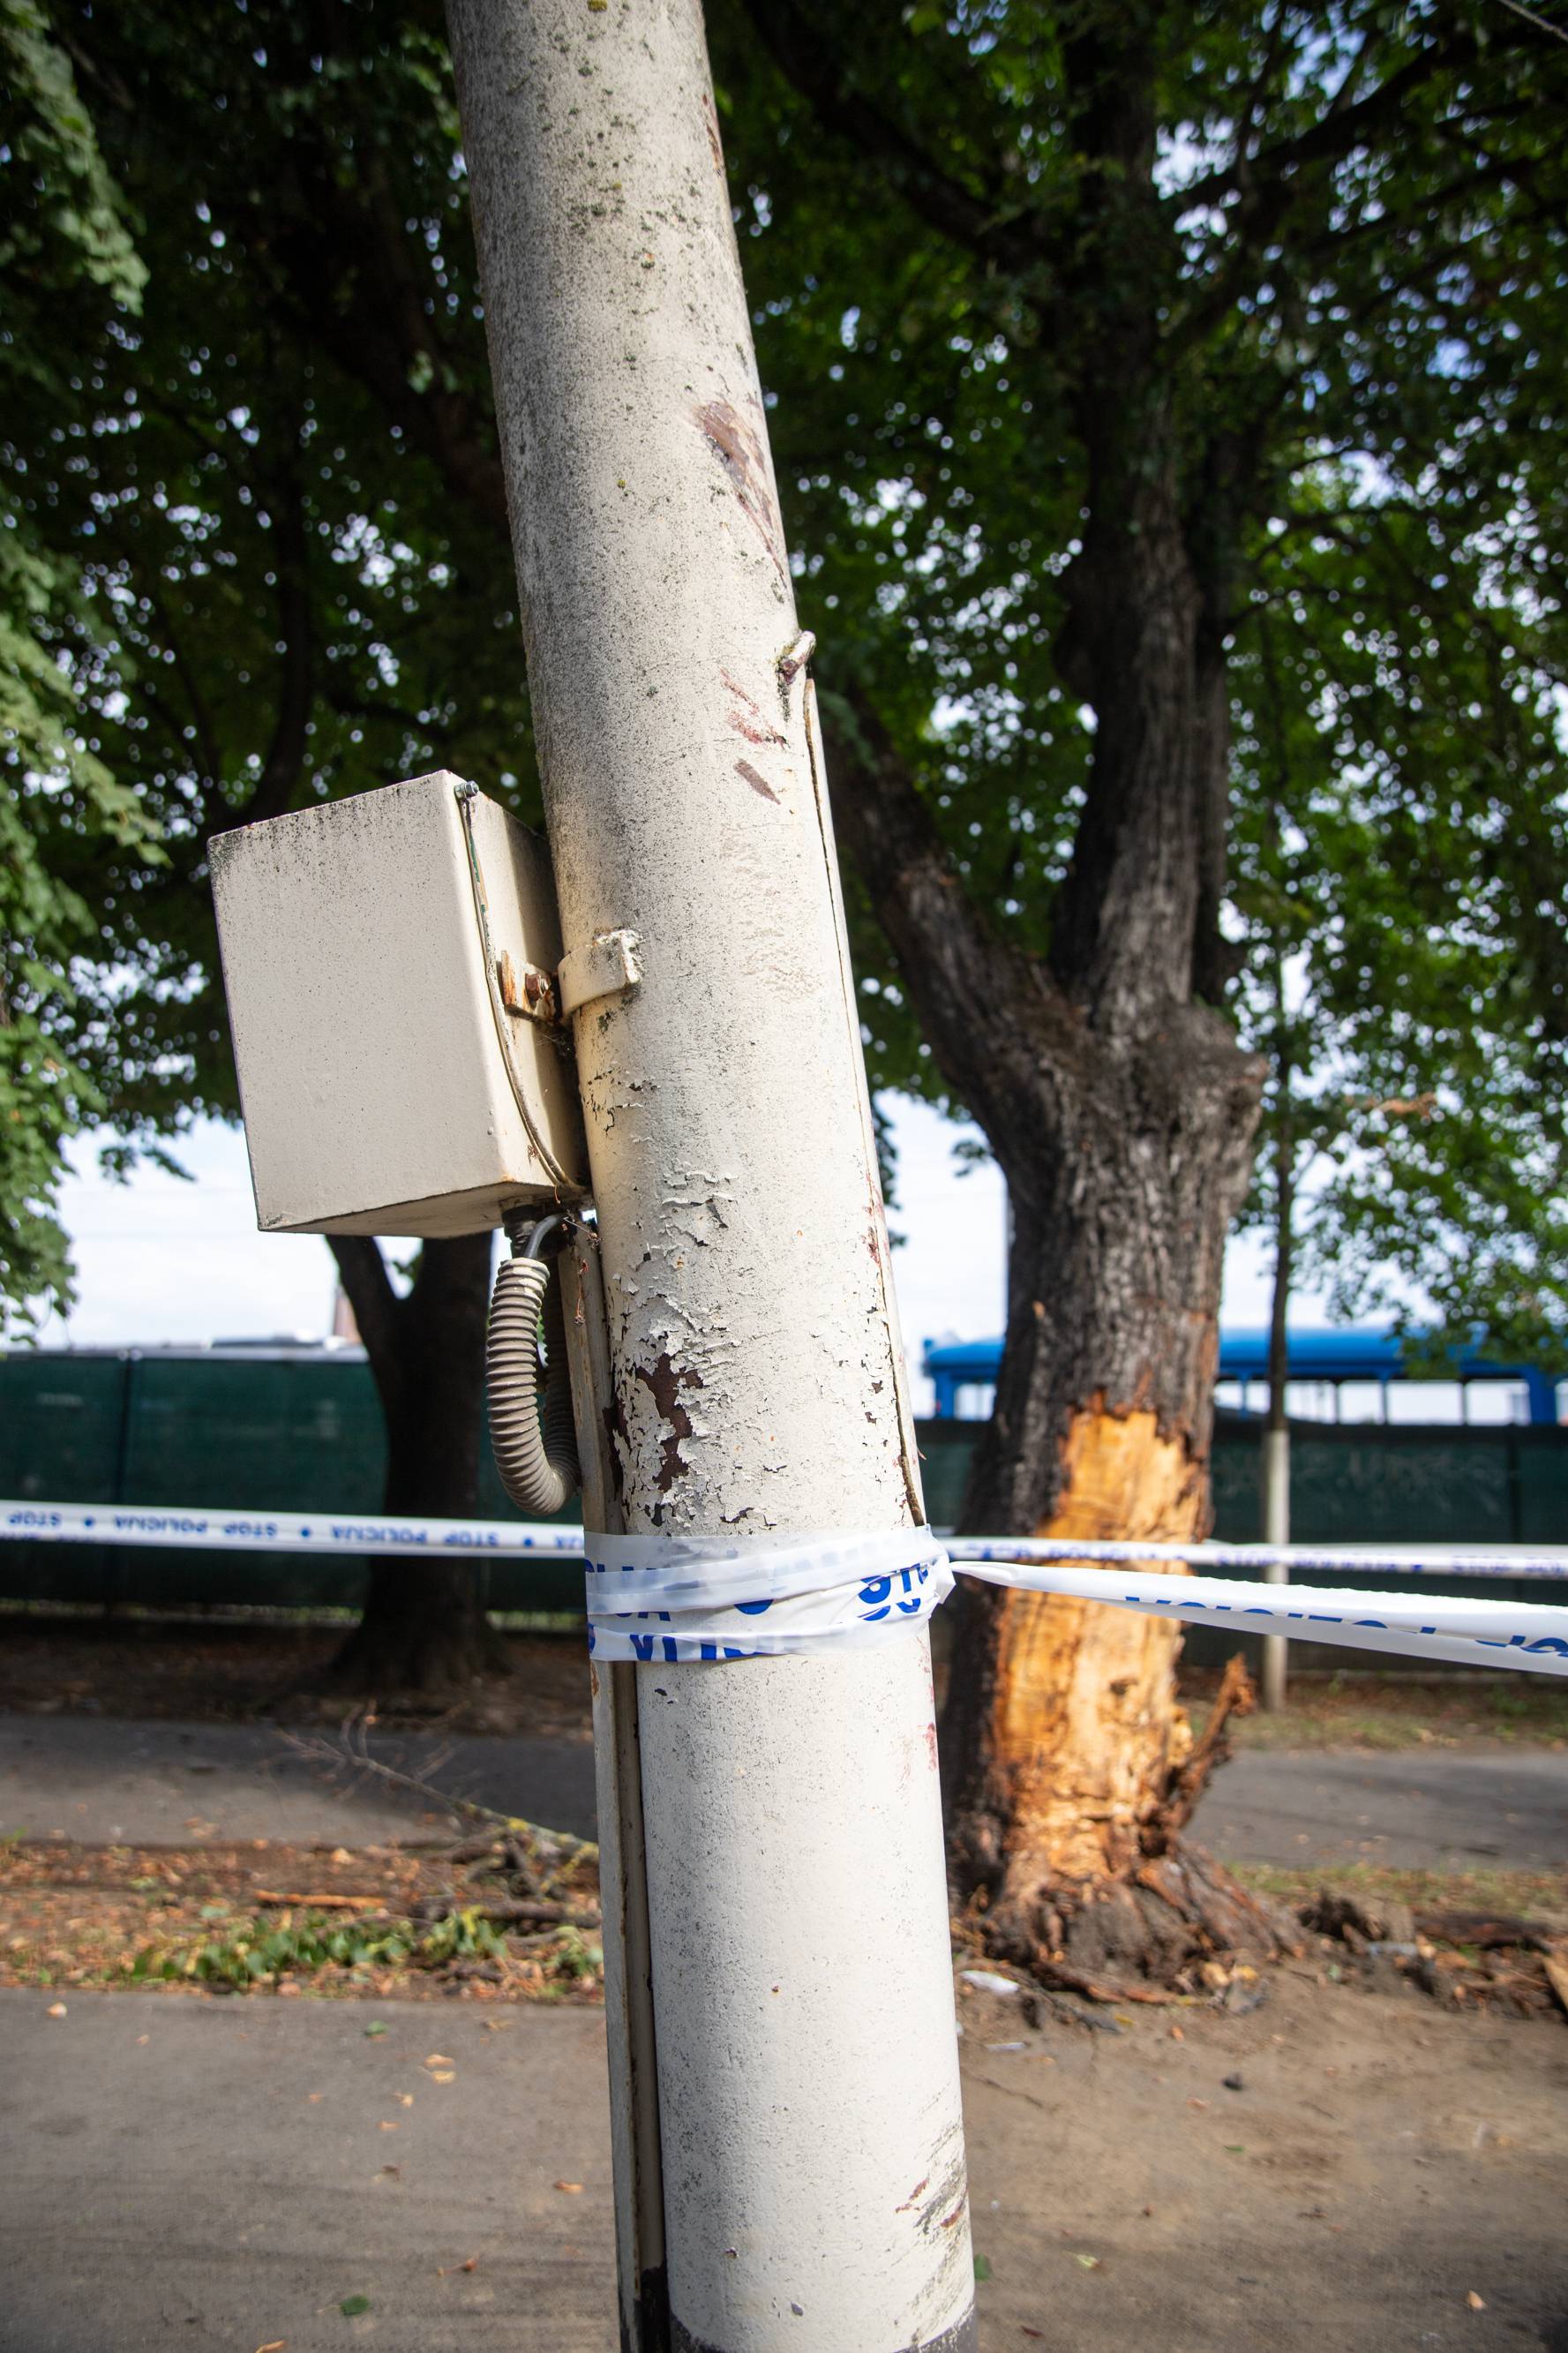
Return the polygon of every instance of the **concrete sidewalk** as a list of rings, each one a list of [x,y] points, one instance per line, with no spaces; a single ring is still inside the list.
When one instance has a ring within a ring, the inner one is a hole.
[[[611,2353],[616,2342],[603,2026],[599,2012],[445,2001],[214,2000],[156,1993],[67,1994],[0,1989],[0,2353],[342,2352],[363,2341],[387,2353]],[[1284,1970],[1264,2007],[1244,2019],[1189,2009],[1178,2044],[1163,2013],[1028,2034],[1016,2002],[965,1994],[963,2052],[975,2243],[989,2270],[979,2294],[987,2353],[1040,2339],[1058,2352],[1418,2353],[1418,2348],[1567,2353],[1568,2034],[1560,2023],[1446,2016],[1423,2000],[1310,1985]],[[832,2331],[830,2290],[802,2248],[800,2353],[858,2353]]]
[[[386,2353],[502,2348],[516,2353],[611,2353],[616,2342],[602,2014],[511,2008],[494,2031],[465,2005],[234,2000],[225,2002],[70,1994],[67,2019],[49,2020],[47,1997],[0,1989],[0,2137],[10,2155],[0,2178],[0,2345],[5,2353],[130,2353],[180,2345],[193,2353],[247,2353],[284,2339],[292,2353],[371,2339]],[[437,2052],[451,2061],[454,2082],[437,2085],[422,2062]],[[370,2313],[352,2321],[338,2307],[357,2294],[370,2297]],[[582,2183],[579,2195],[555,2190],[557,2179]]]
[[[287,1736],[269,1727],[0,1714],[0,1831],[91,1843],[189,1844],[256,1839],[355,1847],[446,1835],[450,1819],[427,1800],[343,1770],[331,1779],[290,1748]],[[1363,1862],[1456,1871],[1494,1867],[1546,1871],[1568,1866],[1568,1754],[1522,1747],[1515,1753],[1417,1750],[1383,1754],[1243,1752],[1223,1770],[1197,1810],[1196,1837],[1230,1862],[1302,1865]],[[375,1733],[370,1738],[376,1757],[492,1807],[583,1835],[594,1835],[592,1748],[586,1741]]]

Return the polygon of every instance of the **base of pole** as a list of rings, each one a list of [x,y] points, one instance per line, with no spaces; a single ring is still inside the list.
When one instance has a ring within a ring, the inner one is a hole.
[[[963,2319],[936,2337],[921,2339],[908,2347],[896,2348],[896,2353],[978,2353],[979,2339],[976,2316],[973,2307]],[[674,2315],[670,2323],[671,2353],[733,2353],[733,2348],[721,2348],[688,2331]]]

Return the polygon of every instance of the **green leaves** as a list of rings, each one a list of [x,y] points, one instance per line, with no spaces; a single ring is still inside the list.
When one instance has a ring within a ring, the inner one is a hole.
[[[0,372],[29,368],[58,383],[66,353],[40,327],[46,301],[68,295],[79,300],[85,285],[100,289],[126,311],[135,312],[147,275],[132,244],[123,200],[105,166],[91,120],[80,99],[67,51],[53,38],[47,14],[35,0],[0,0],[0,53],[4,88],[0,226],[0,282],[6,284],[8,335],[0,349]],[[22,300],[21,318],[9,305],[12,295]]]
[[[1276,1217],[1279,1139],[1287,1128],[1302,1191],[1300,1271],[1349,1313],[1402,1308],[1412,1288],[1432,1303],[1412,1320],[1436,1323],[1435,1349],[1488,1331],[1499,1354],[1568,1370],[1568,818],[1557,680],[1568,668],[1568,640],[1560,602],[1541,597],[1533,575],[1545,538],[1563,555],[1561,517],[1500,533],[1483,471],[1467,508],[1451,468],[1431,506],[1419,509],[1325,466],[1316,479],[1302,545],[1269,582],[1268,604],[1234,669],[1245,713],[1235,736],[1242,783],[1235,896],[1250,931],[1239,999],[1250,1035],[1272,1060],[1266,1123],[1273,1150],[1261,1155],[1250,1213],[1261,1222]],[[1485,467],[1511,468],[1516,438],[1501,421],[1485,442]],[[1326,520],[1349,509],[1359,516],[1352,537]]]
[[[113,1129],[117,1173],[199,1115],[237,1109],[205,863],[212,832],[313,799],[449,764],[533,812],[522,668],[499,468],[488,442],[488,387],[445,47],[423,16],[337,19],[328,52],[308,11],[274,0],[247,14],[219,5],[71,16],[75,78],[33,0],[0,0],[0,43],[10,63],[1,236],[0,721],[8,747],[8,827],[0,849],[0,1288],[23,1330],[68,1298],[69,1271],[54,1207],[67,1142],[89,1120]]]
[[[1561,1039],[1568,1030],[1562,692],[1566,679],[1568,170],[1557,133],[1568,78],[1562,45],[1479,13],[1213,10],[1141,20],[1026,0],[1000,12],[912,11],[896,45],[870,20],[756,0],[711,13],[731,170],[803,605],[820,638],[824,706],[840,681],[869,698],[935,819],[962,882],[996,927],[1047,959],[1106,714],[1145,692],[1138,634],[1081,601],[1089,552],[1126,546],[1151,480],[1174,485],[1200,632],[1224,649],[1231,739],[1227,933],[1239,970],[1229,1008],[1290,1082],[1272,1097],[1266,1142],[1288,1117],[1300,1173],[1319,1198],[1303,1271],[1360,1308],[1384,1295],[1384,1268],[1425,1285],[1445,1315],[1548,1348],[1564,1333]],[[893,960],[851,882],[863,1018],[878,1080],[942,1096]],[[1115,635],[1102,710],[1089,709],[1085,649]],[[1266,1151],[1252,1207],[1266,1216],[1277,1169]],[[792,71],[758,62],[757,20]],[[1426,1119],[1387,1108],[1436,1094]]]
[[[1341,24],[1302,8],[1125,19],[1103,6],[908,11],[892,40],[874,15],[726,0],[709,12],[731,181],[803,612],[819,637],[822,700],[842,731],[851,689],[885,728],[972,900],[1018,946],[1047,959],[1108,712],[1142,706],[1139,631],[1087,593],[1103,550],[1134,544],[1154,485],[1180,510],[1194,630],[1226,663],[1236,1011],[1263,1038],[1279,961],[1311,960],[1310,1002],[1292,1006],[1300,1135],[1356,1175],[1335,1249],[1370,1271],[1394,1193],[1457,1271],[1486,1262],[1490,1314],[1531,1315],[1561,1238],[1542,1223],[1510,1292],[1509,1221],[1554,1196],[1559,1145],[1531,1111],[1555,1095],[1568,968],[1552,889],[1563,819],[1556,716],[1568,513],[1562,109],[1568,61],[1518,24],[1376,5]],[[2,983],[18,1037],[0,1051],[0,1287],[44,1310],[69,1281],[51,1204],[65,1143],[85,1117],[110,1122],[135,1152],[236,1103],[206,889],[206,838],[247,818],[447,764],[536,812],[531,745],[448,59],[426,10],[338,11],[324,36],[296,0],[99,11],[72,18],[74,77],[36,0],[0,0],[0,43],[13,67],[0,277],[10,333],[0,536],[0,700],[20,821],[0,843],[0,932],[20,942]],[[846,877],[872,1078],[946,1102],[960,1080],[938,1071],[861,884]],[[1442,1116],[1419,1124],[1364,1107],[1436,1090]]]
[[[68,1144],[107,1103],[88,1056],[70,1042],[83,1005],[78,960],[90,950],[95,924],[88,902],[68,878],[79,843],[107,842],[140,864],[157,859],[156,828],[107,765],[79,724],[79,669],[59,658],[59,632],[75,631],[86,660],[100,659],[106,644],[78,561],[43,509],[24,450],[30,425],[61,438],[76,408],[76,362],[113,317],[135,313],[145,280],[120,196],[101,157],[68,59],[34,0],[0,0],[0,57],[6,66],[0,128],[0,307],[6,319],[0,356],[5,438],[0,449],[0,1341],[27,1337],[72,1300],[71,1271],[57,1206]]]
[[[498,1958],[507,1954],[505,1937],[479,1908],[466,1907],[443,1916],[422,1931],[406,1920],[378,1926],[357,1920],[342,1922],[310,1910],[274,1920],[260,1915],[238,1926],[231,1936],[209,1938],[171,1951],[150,1946],[135,1958],[132,1976],[226,1984],[242,1989],[290,1974],[305,1974],[328,1966],[353,1968],[411,1966],[436,1968],[456,1958]],[[565,1974],[587,1973],[587,1962],[576,1968],[570,1946],[564,1957]],[[365,2034],[375,2036],[388,2031],[384,2022],[373,2021]]]

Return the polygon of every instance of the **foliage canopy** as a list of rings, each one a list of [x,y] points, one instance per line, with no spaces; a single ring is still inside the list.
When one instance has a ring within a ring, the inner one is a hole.
[[[790,529],[828,704],[884,732],[985,924],[1050,960],[1117,673],[1095,567],[1139,540],[1162,484],[1226,684],[1229,812],[1211,813],[1215,931],[1196,981],[1268,1040],[1269,960],[1307,956],[1320,1090],[1394,1102],[1436,1092],[1441,1116],[1391,1123],[1386,1151],[1348,1158],[1323,1236],[1351,1295],[1390,1252],[1462,1311],[1560,1323],[1564,930],[1560,693],[1563,671],[1563,52],[1498,5],[1171,9],[1131,0],[1031,0],[837,13],[790,0],[727,0],[710,13],[731,178]],[[438,12],[261,0],[119,10],[6,0],[8,216],[0,624],[14,793],[4,813],[7,1027],[0,1032],[6,1286],[14,1298],[61,1296],[66,1267],[46,1206],[61,1140],[89,1114],[143,1138],[235,1103],[205,889],[205,839],[224,825],[446,763],[535,807],[504,517],[453,102]],[[861,894],[858,948],[874,1079],[955,1101]],[[1228,830],[1235,870],[1222,912],[1217,877]]]

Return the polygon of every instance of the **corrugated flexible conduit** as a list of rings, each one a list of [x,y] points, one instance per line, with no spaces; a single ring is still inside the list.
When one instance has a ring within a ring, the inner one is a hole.
[[[564,1314],[558,1264],[538,1255],[546,1232],[562,1222],[553,1215],[534,1225],[524,1240],[525,1229],[508,1227],[513,1253],[499,1268],[491,1303],[486,1359],[492,1451],[506,1495],[527,1515],[549,1517],[562,1510],[582,1483],[565,1348]],[[539,1335],[542,1325],[546,1360],[541,1364]]]

